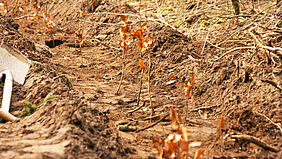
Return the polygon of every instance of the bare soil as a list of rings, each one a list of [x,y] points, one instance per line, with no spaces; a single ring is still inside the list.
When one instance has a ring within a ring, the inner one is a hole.
[[[261,38],[260,34],[270,32],[275,34],[271,38],[263,39],[265,45],[273,47],[281,47],[281,19],[279,20],[278,5],[265,14],[257,14],[241,22],[233,18],[219,24],[211,30],[203,28],[203,34],[196,38],[174,28],[161,21],[153,13],[150,17],[140,20],[149,24],[145,36],[154,38],[155,42],[150,50],[152,55],[152,70],[151,74],[152,104],[155,110],[155,115],[152,119],[148,119],[151,115],[148,99],[147,84],[147,75],[143,77],[143,88],[141,94],[141,102],[145,107],[133,113],[128,113],[139,106],[136,105],[141,71],[138,61],[140,57],[136,50],[136,44],[125,56],[125,77],[119,95],[115,94],[121,76],[122,50],[119,45],[120,40],[119,29],[122,24],[118,14],[128,14],[128,18],[133,21],[132,26],[138,26],[140,21],[138,5],[132,6],[103,1],[97,1],[93,3],[70,0],[62,0],[58,2],[43,1],[41,3],[43,9],[47,6],[50,17],[56,23],[56,27],[50,31],[42,20],[28,21],[20,11],[11,8],[6,15],[0,15],[0,34],[1,40],[19,50],[33,62],[24,85],[14,85],[10,112],[15,115],[23,111],[23,103],[27,101],[37,105],[46,97],[53,96],[57,98],[47,102],[34,113],[15,122],[6,122],[2,120],[0,124],[0,158],[152,158],[156,157],[157,151],[151,148],[153,137],[157,136],[163,139],[171,132],[171,124],[168,117],[152,127],[139,132],[125,132],[119,130],[119,125],[129,123],[139,130],[157,121],[168,112],[171,106],[179,110],[185,119],[186,101],[182,88],[192,75],[197,75],[196,85],[193,89],[194,103],[188,102],[188,115],[186,119],[191,141],[200,141],[202,146],[189,149],[191,159],[197,150],[201,149],[205,150],[203,158],[281,158],[281,123],[282,119],[281,98],[281,50],[273,51],[261,48],[253,49],[238,49],[223,57],[219,50],[223,48],[235,48],[256,42],[247,31],[257,23],[260,27],[256,27],[256,35]],[[251,135],[272,146],[278,151],[269,150],[248,141],[231,139],[234,134]],[[81,49],[75,42],[75,34],[81,32],[87,43]],[[224,119],[224,129],[218,130],[218,121],[222,115]],[[145,3],[141,8],[150,8],[155,3]],[[80,16],[80,10],[86,10],[90,12],[84,16]],[[172,82],[171,74],[177,77],[176,81]],[[191,23],[191,27],[197,22],[197,17]],[[204,39],[210,34],[209,43]],[[146,53],[142,58],[147,63]],[[0,93],[3,89],[3,83],[0,84]],[[266,20],[274,18],[268,25]],[[269,27],[278,21],[275,27]],[[12,1],[9,8],[16,3]],[[213,45],[219,42],[224,42],[219,45]]]

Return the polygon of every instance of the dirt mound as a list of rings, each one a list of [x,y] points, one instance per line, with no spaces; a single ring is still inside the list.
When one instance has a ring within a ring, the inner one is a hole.
[[[1,149],[0,158],[65,158],[69,157],[82,158],[124,158],[129,151],[123,144],[118,136],[109,126],[109,120],[106,114],[100,113],[94,105],[90,106],[87,102],[82,93],[73,90],[72,85],[66,77],[56,70],[56,66],[51,64],[45,54],[35,49],[34,43],[23,37],[17,30],[17,24],[0,17],[1,21],[0,28],[4,31],[0,33],[1,38],[7,43],[15,47],[32,60],[32,65],[27,76],[25,84],[22,86],[16,84],[13,89],[11,108],[11,113],[16,115],[23,110],[23,102],[27,101],[37,106],[46,97],[55,96],[54,100],[48,102],[40,107],[34,114],[25,117],[15,123],[10,123],[0,124],[0,151]],[[3,91],[2,86],[0,90]]]
[[[0,27],[4,30],[1,36],[4,41],[20,50],[34,62],[24,86],[16,85],[13,97],[12,108],[13,114],[21,110],[23,101],[29,101],[34,104],[38,104],[46,97],[53,95],[57,98],[49,101],[32,115],[24,118],[16,123],[6,123],[1,125],[0,151],[3,158],[12,155],[23,154],[34,159],[44,155],[53,158],[73,156],[83,158],[123,158],[130,151],[123,143],[118,136],[122,136],[132,148],[136,148],[135,158],[147,158],[156,154],[150,147],[152,137],[157,136],[165,138],[171,129],[169,120],[164,120],[154,127],[135,133],[127,133],[115,131],[119,123],[129,123],[139,130],[158,120],[168,111],[170,106],[177,107],[184,117],[185,111],[186,99],[183,92],[183,86],[193,74],[197,77],[196,84],[193,89],[194,103],[188,102],[188,118],[186,119],[191,141],[202,141],[201,149],[205,149],[204,157],[225,158],[245,158],[249,157],[266,158],[281,158],[282,152],[271,151],[247,140],[234,139],[231,135],[250,135],[277,149],[281,149],[281,81],[281,25],[278,6],[268,5],[264,12],[241,17],[231,16],[223,16],[222,12],[229,9],[224,2],[216,3],[197,3],[197,7],[204,8],[197,19],[187,25],[192,31],[187,35],[160,19],[153,13],[147,17],[138,17],[138,5],[132,5],[114,4],[107,1],[93,1],[97,3],[77,1],[62,0],[58,2],[42,1],[42,8],[46,7],[51,18],[58,26],[50,33],[42,21],[27,21],[18,14],[14,23],[9,17],[2,20]],[[147,54],[140,56],[136,49],[137,39],[125,56],[126,69],[124,82],[119,97],[114,93],[120,79],[122,50],[119,45],[120,41],[119,29],[123,24],[118,14],[124,14],[132,21],[131,29],[135,30],[140,23],[147,22],[147,30],[144,35],[152,38],[156,41],[151,49],[152,61],[151,77],[152,103],[155,109],[156,116],[149,120],[150,113],[148,104],[144,101],[149,97],[147,79],[143,78],[144,83],[141,98],[144,109],[132,113],[128,113],[136,108],[136,98],[138,93],[141,70],[137,61],[141,58],[148,64]],[[80,49],[75,42],[80,33],[87,43]],[[225,123],[222,130],[218,130],[218,121],[222,115]],[[191,158],[199,148],[192,148],[188,150]],[[86,15],[82,16],[80,11],[89,11]],[[177,79],[173,81],[170,75],[175,75]],[[147,10],[146,6],[141,6],[142,11]],[[218,16],[218,7],[222,7]],[[163,12],[164,16],[170,17]]]

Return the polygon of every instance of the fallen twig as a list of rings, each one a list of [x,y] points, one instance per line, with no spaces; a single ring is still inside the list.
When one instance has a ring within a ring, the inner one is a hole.
[[[278,86],[279,85],[274,82],[270,80],[266,79],[261,79],[262,82],[269,83],[270,84],[281,91],[281,88]]]
[[[249,15],[244,15],[240,14],[242,15],[228,16],[219,16],[221,15],[214,16],[210,16],[206,15],[207,17],[212,18],[227,18],[228,19],[241,17],[246,18],[250,18],[253,16]]]
[[[141,119],[145,121],[146,120],[150,120],[156,118],[158,118],[164,114],[162,113],[163,114],[159,114],[154,116],[150,116],[143,119]]]
[[[228,51],[220,57],[219,58],[215,60],[215,62],[218,61],[227,55],[228,55],[237,50],[246,49],[256,49],[256,47],[254,46],[247,46],[243,47],[240,47],[234,48]]]
[[[142,80],[144,72],[144,69],[141,69],[141,75],[140,79],[139,88],[137,99],[137,106],[139,106],[139,105],[141,94],[143,81]],[[130,113],[132,113],[138,110],[145,105],[140,105],[142,106],[138,107],[138,109],[132,112]]]
[[[120,81],[116,92],[116,95],[119,95],[119,92],[123,81],[125,68],[125,52],[123,52],[122,55],[122,69]]]
[[[151,54],[149,50],[148,52],[149,65],[148,68],[148,91],[149,99],[151,110],[151,116],[155,115],[154,114],[154,109],[152,103],[151,88]]]
[[[169,113],[166,114],[160,119],[154,123],[151,124],[143,128],[137,130],[136,133],[143,131],[156,125],[164,119],[169,116]]]
[[[257,26],[256,24],[255,27],[251,27],[249,30],[249,33],[253,39],[254,39],[256,44],[259,48],[266,49],[272,51],[282,51],[282,48],[278,47],[272,47],[264,45],[263,44],[263,43],[260,38],[259,40],[257,37],[253,32],[255,32],[254,30]]]
[[[262,116],[272,123],[274,125],[278,127],[281,133],[282,133],[282,129],[280,123],[276,123],[274,122],[269,118],[265,115],[255,111],[255,113],[261,116]]]
[[[262,147],[263,148],[267,150],[269,150],[273,152],[277,152],[281,151],[279,149],[268,144],[257,138],[253,136],[243,134],[241,135],[231,135],[231,138],[235,139],[239,139],[248,141],[253,143],[257,145]]]
[[[143,104],[133,110],[128,111],[129,114],[130,112],[130,114],[135,112],[136,111],[137,111],[143,107],[145,106],[147,100],[144,100]]]
[[[202,48],[201,55],[200,53],[201,57],[203,55],[206,44],[208,37],[210,33],[210,27],[209,29],[205,39],[204,44]]]

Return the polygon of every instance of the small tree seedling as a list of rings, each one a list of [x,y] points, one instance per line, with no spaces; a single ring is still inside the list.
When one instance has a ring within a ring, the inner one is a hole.
[[[172,129],[174,132],[168,135],[168,136],[165,140],[159,139],[161,138],[155,137],[153,140],[153,144],[152,148],[153,148],[157,149],[158,153],[157,158],[160,159],[164,159],[171,158],[176,159],[174,158],[181,159],[185,159],[189,158],[188,151],[189,151],[189,147],[193,147],[201,145],[201,142],[197,142],[197,141],[193,142],[189,142],[189,133],[188,129],[184,126],[182,124],[182,120],[180,115],[178,111],[171,107],[170,108],[170,119],[172,122]],[[204,152],[205,151],[201,149],[196,152],[194,159],[200,159]]]
[[[87,13],[87,11],[81,11],[80,9],[79,18],[79,32],[74,34],[76,35],[75,45],[76,44],[78,44],[80,49],[80,54],[82,54],[82,46],[86,45],[85,44],[85,39],[83,35],[85,24],[85,16]],[[84,23],[82,24],[81,25],[81,20]],[[82,63],[83,65],[83,62]]]
[[[133,40],[128,40],[127,38],[131,31],[130,30],[129,24],[133,23],[130,21],[128,21],[127,16],[123,15],[120,15],[121,20],[122,18],[123,24],[120,29],[119,31],[120,31],[121,38],[120,45],[122,49],[123,47],[122,60],[122,68],[121,77],[116,93],[118,96],[121,87],[124,76],[125,66],[125,56],[126,52],[130,49],[130,44],[132,41]]]
[[[140,27],[137,27],[137,30],[132,34],[129,36],[136,37],[138,38],[137,52],[139,53],[141,59],[142,55],[142,39],[144,35],[144,31],[145,33],[147,23],[143,23],[145,24],[141,24]],[[142,81],[145,68],[145,64],[143,68],[141,66],[140,60],[144,63],[143,60],[140,59],[139,60],[141,71],[141,75],[140,79],[139,88],[137,99],[137,107],[138,107],[140,102],[140,98],[141,94],[143,81]]]
[[[192,93],[192,89],[191,88],[195,86],[195,83],[196,77],[194,74],[188,81],[188,83],[183,85],[183,89],[186,99],[186,103],[185,101],[186,105],[185,103],[186,108],[185,113],[185,119],[187,119],[188,115],[188,101],[190,97],[191,101],[191,102],[195,102],[194,101]]]
[[[39,102],[39,104],[37,105],[33,105],[33,104],[29,102],[25,102],[23,103],[24,109],[22,112],[17,115],[17,117],[21,118],[27,116],[28,116],[34,113],[36,110],[47,102],[55,98],[54,96],[49,96],[51,97],[48,97]]]
[[[144,34],[147,28],[147,23],[142,23],[144,24],[140,24],[140,26],[138,26],[136,31],[132,34],[129,36],[137,37],[138,39],[138,41],[137,50],[140,55],[140,59],[142,57],[142,53],[148,51],[148,56],[149,62],[148,62],[149,64],[147,68],[148,68],[148,93],[150,102],[150,106],[152,111],[151,110],[151,115],[155,114],[154,113],[154,110],[152,104],[151,94],[150,79],[151,60],[151,56],[150,54],[149,47],[153,45],[154,40],[150,38],[145,38],[143,41]],[[141,67],[141,76],[140,81],[139,90],[137,98],[137,106],[139,106],[140,100],[140,96],[142,88],[142,79],[145,67],[143,70]]]

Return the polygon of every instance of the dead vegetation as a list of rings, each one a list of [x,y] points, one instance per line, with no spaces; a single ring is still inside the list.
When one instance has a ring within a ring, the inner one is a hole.
[[[65,148],[72,151],[66,156],[87,157],[98,152],[97,158],[112,154],[110,158],[130,156],[134,158],[147,158],[156,154],[158,158],[281,158],[281,65],[282,50],[281,41],[281,1],[243,1],[227,0],[221,1],[211,0],[203,1],[187,0],[171,1],[167,0],[153,1],[98,1],[88,0],[83,2],[65,1],[58,3],[43,1],[4,1],[0,3],[2,19],[10,23],[1,23],[4,31],[0,33],[2,42],[8,43],[19,49],[36,64],[35,68],[41,66],[55,68],[52,74],[52,83],[62,82],[73,87],[56,94],[56,107],[62,114],[61,107],[67,104],[70,115],[64,118],[80,132],[69,132],[69,140],[76,142],[70,146],[62,144]],[[36,92],[32,95],[28,95],[18,87],[16,91],[23,95],[17,99],[36,103],[47,95],[55,95],[41,88],[43,84],[35,82],[36,88],[41,90],[46,95],[40,95]],[[48,103],[46,107],[39,107],[32,116],[22,119],[31,123],[38,118],[38,112],[47,111],[61,122],[60,114],[52,111],[52,104]],[[115,133],[120,135],[131,147],[136,149],[135,154],[129,154],[129,149],[119,143],[120,138]],[[68,104],[61,103],[71,97],[69,91],[73,91],[76,97],[72,97],[76,107],[72,108]],[[47,44],[48,38],[52,43],[46,50],[35,46]],[[86,156],[76,152],[78,144],[83,144],[79,149],[88,152]],[[32,71],[29,78],[39,78],[42,74]],[[112,143],[110,148],[102,146],[102,140]],[[49,126],[52,117],[40,119]],[[58,127],[46,133],[52,134],[62,129]],[[106,125],[98,125],[91,122],[92,118]],[[169,116],[172,121],[172,132],[167,120]],[[150,149],[152,139],[157,152]],[[9,123],[0,126],[6,131]],[[103,135],[99,140],[89,138]],[[76,133],[83,134],[81,138],[76,138]],[[0,144],[4,148],[12,145],[10,144]],[[39,134],[35,128],[31,134]],[[147,84],[142,80],[146,75]],[[14,125],[24,124],[23,120]],[[65,141],[63,137],[57,141]],[[0,132],[1,136],[8,133]],[[2,137],[3,142],[8,138]],[[103,153],[103,149],[110,150]],[[5,156],[4,149],[1,153]],[[114,135],[108,135],[113,131]]]

